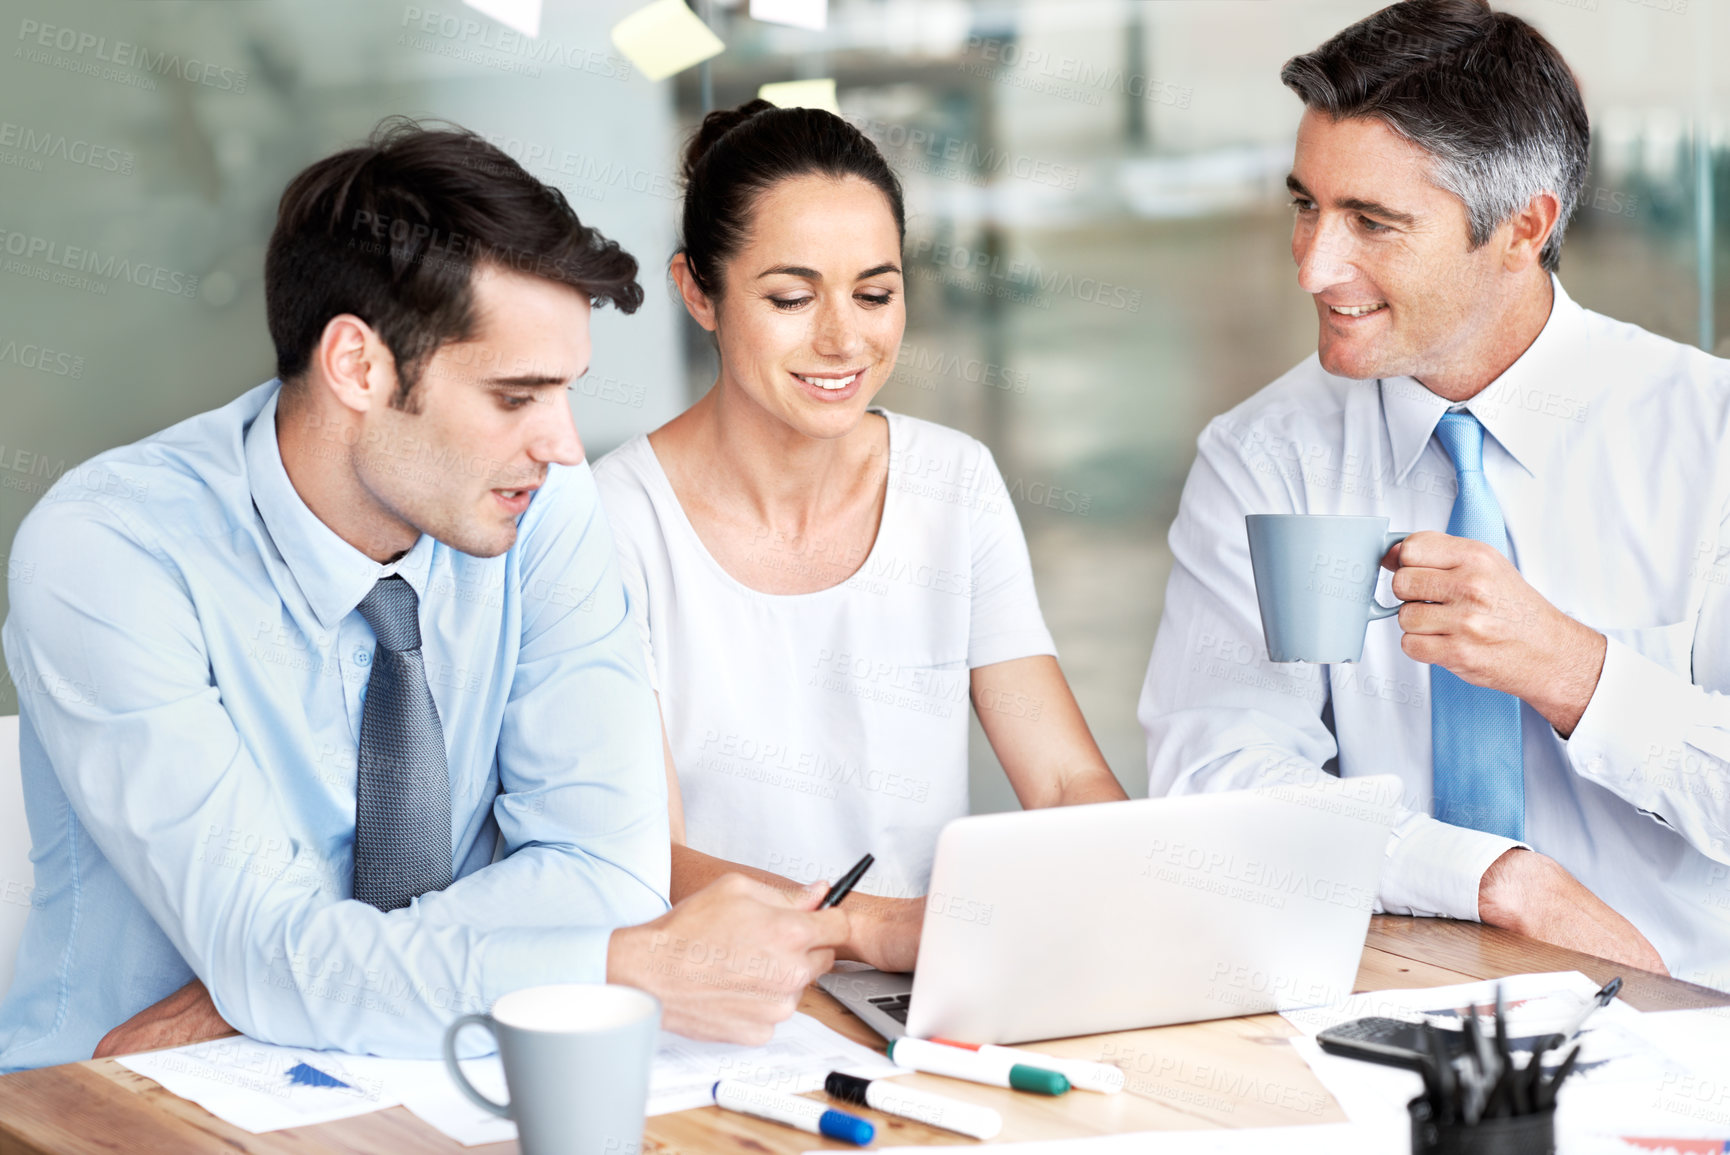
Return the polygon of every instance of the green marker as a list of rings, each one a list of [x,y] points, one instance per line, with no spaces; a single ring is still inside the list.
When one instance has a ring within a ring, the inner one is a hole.
[[[1046,1069],[1013,1062],[998,1056],[965,1050],[919,1039],[904,1038],[890,1042],[887,1049],[888,1057],[897,1065],[916,1071],[1046,1095],[1062,1095],[1071,1088],[1065,1075]]]

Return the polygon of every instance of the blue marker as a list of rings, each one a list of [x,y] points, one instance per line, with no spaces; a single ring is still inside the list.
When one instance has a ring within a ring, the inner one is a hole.
[[[869,1145],[874,1136],[874,1128],[870,1121],[827,1107],[824,1103],[736,1080],[720,1080],[714,1086],[713,1093],[717,1106],[794,1127],[804,1131],[861,1146]]]

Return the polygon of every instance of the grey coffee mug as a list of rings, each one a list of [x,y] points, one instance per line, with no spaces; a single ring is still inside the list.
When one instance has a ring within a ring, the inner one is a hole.
[[[522,989],[498,998],[488,1014],[466,1014],[447,1027],[443,1048],[446,1065],[457,1085],[478,1107],[517,1122],[520,1150],[526,1155],[638,1155],[645,1119],[651,1065],[657,1042],[661,1012],[659,1000],[636,988],[607,984],[563,984]],[[468,1081],[457,1062],[455,1043],[460,1030],[471,1024],[485,1027],[496,1039],[510,1100],[500,1104],[479,1093]]]
[[[1274,662],[1340,663],[1360,661],[1368,622],[1397,614],[1401,605],[1384,606],[1374,600],[1380,560],[1387,550],[1410,534],[1388,532],[1386,517],[1300,514],[1258,514],[1245,516],[1256,591],[1270,659]]]

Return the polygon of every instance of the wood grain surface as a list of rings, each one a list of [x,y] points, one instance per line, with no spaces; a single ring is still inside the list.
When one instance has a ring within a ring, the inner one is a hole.
[[[1126,1070],[1126,1090],[1113,1097],[1082,1092],[1047,1098],[919,1074],[904,1077],[905,1083],[996,1108],[1005,1120],[1000,1142],[1154,1130],[1257,1127],[1343,1121],[1341,1110],[1286,1041],[1294,1032],[1282,1017],[1263,1015],[1038,1043],[1048,1053],[1110,1062]],[[255,1135],[236,1128],[110,1060],[99,1060],[0,1076],[0,1155],[376,1155],[509,1154],[514,1142],[465,1149],[399,1107],[332,1123]],[[1436,986],[1523,972],[1578,969],[1600,983],[1617,974],[1624,976],[1623,998],[1642,1011],[1730,1005],[1730,995],[1629,968],[1476,924],[1379,916],[1373,919],[1356,982],[1356,990]],[[648,1119],[643,1148],[654,1155],[792,1155],[824,1144],[818,1137],[711,1107]],[[976,1144],[973,1140],[858,1107],[879,1129],[875,1146]],[[883,1041],[825,993],[811,987],[800,1009],[858,1042],[879,1050]]]

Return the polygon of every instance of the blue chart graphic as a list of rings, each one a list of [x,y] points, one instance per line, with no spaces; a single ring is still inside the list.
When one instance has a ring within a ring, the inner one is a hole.
[[[299,1086],[352,1089],[351,1085],[303,1062],[301,1062],[286,1072],[291,1084]]]

